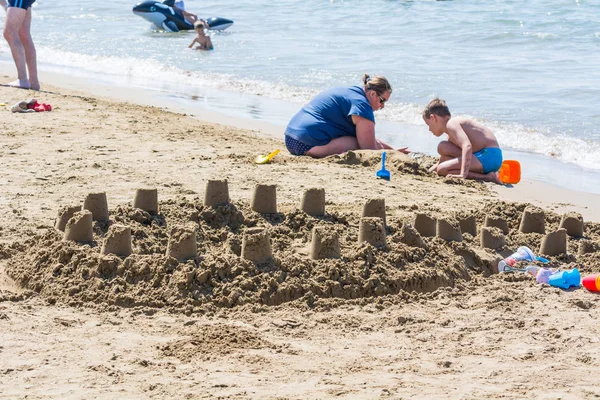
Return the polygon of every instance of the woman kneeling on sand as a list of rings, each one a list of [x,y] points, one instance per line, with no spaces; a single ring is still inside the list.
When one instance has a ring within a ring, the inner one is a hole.
[[[292,155],[306,155],[317,158],[343,153],[350,150],[365,149],[391,149],[393,148],[375,137],[375,127],[374,110],[383,109],[392,92],[392,88],[388,81],[385,77],[376,76],[372,78],[366,73],[363,77],[363,86],[340,87],[327,90],[322,92],[300,110],[290,121],[285,131],[285,145]],[[408,153],[407,148],[402,148],[398,151]]]

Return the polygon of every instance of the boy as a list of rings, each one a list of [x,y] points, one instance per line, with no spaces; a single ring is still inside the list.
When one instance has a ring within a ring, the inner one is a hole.
[[[200,21],[196,21],[194,24],[194,28],[197,34],[197,36],[191,43],[187,48],[192,48],[195,42],[199,45],[194,50],[213,50],[214,48],[210,37],[206,35],[204,30],[205,28],[204,22]]]
[[[438,148],[441,160],[429,170],[436,171],[439,175],[454,178],[461,178],[478,179],[501,184],[496,173],[502,164],[502,152],[494,135],[490,129],[470,119],[462,117],[452,117],[445,101],[437,98],[429,103],[423,112],[423,118],[429,129],[436,137],[440,137],[443,133],[448,133],[448,139],[439,143]]]

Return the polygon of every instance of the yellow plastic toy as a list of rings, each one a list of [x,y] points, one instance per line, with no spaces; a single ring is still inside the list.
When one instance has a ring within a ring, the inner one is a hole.
[[[276,156],[280,151],[279,149],[278,149],[265,156],[263,155],[261,155],[257,156],[254,161],[257,164],[265,164],[270,162],[272,158]]]

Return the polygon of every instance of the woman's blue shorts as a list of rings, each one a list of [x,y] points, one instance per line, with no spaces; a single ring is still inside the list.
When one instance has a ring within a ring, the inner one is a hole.
[[[308,145],[297,140],[287,135],[285,135],[285,143],[286,147],[288,150],[292,155],[305,155],[307,151],[309,151],[313,146]]]

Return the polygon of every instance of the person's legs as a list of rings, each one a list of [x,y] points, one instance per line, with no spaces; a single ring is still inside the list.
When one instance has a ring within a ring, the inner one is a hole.
[[[7,11],[4,30],[4,37],[8,43],[17,69],[18,76],[18,80],[8,84],[11,86],[26,88],[30,87],[29,81],[27,77],[27,68],[25,50],[19,37],[20,35],[21,28],[27,16],[28,10],[16,7],[9,7]]]
[[[26,62],[28,71],[30,89],[39,90],[40,88],[37,69],[37,60],[36,51],[31,34],[32,7],[28,7],[25,18],[19,32],[19,37],[24,49]]]
[[[462,163],[462,149],[451,142],[447,141],[442,141],[438,146],[438,152],[440,155],[440,161],[436,168],[437,173],[442,176],[445,176],[449,174],[460,174]],[[469,178],[478,179],[482,179],[483,166],[476,156],[471,157],[471,164],[469,170]],[[477,174],[476,175],[471,176],[471,174]]]
[[[330,155],[336,154],[340,154],[350,150],[355,150],[359,149],[359,145],[357,139],[354,137],[349,136],[340,137],[332,140],[328,144],[321,146],[316,146],[307,151],[306,155],[316,158],[321,158],[326,157]]]

